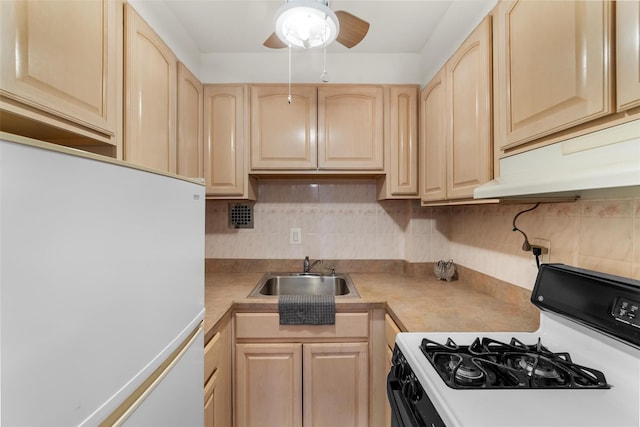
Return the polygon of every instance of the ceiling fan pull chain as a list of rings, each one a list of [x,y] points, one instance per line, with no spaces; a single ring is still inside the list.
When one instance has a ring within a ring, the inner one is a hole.
[[[321,75],[321,80],[324,84],[325,83],[329,82],[329,76],[326,70],[327,61],[326,56],[326,50],[327,46],[326,41],[323,46],[323,71]],[[326,17],[325,20],[325,36],[328,29],[327,28]]]
[[[288,104],[291,104],[292,100],[291,93],[291,55],[292,51],[291,44],[289,44],[288,51],[288,96],[287,101],[288,99]]]

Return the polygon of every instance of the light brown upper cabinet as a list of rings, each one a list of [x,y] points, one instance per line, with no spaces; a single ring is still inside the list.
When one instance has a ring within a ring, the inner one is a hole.
[[[536,139],[612,113],[612,81],[610,48],[612,37],[612,1],[503,1],[498,4],[495,23],[497,43],[496,55],[496,117],[495,130],[496,146],[503,150],[508,150]]]
[[[385,107],[384,117],[385,123],[385,141],[384,145],[385,151],[385,176],[378,178],[378,199],[411,198],[418,198],[418,86],[408,85],[410,86],[386,86],[384,95]]]
[[[206,193],[208,198],[224,198],[255,199],[256,195],[255,180],[248,175],[248,147],[247,140],[249,133],[249,88],[245,85],[205,85],[204,94],[204,158],[204,175],[206,183]]]
[[[317,166],[317,86],[297,85],[292,85],[290,103],[288,98],[289,94],[287,85],[252,85],[251,90],[251,170],[315,170]]]
[[[448,199],[473,197],[473,188],[490,180],[492,176],[491,91],[492,74],[491,59],[491,18],[487,16],[465,41],[446,64],[446,109],[450,119],[446,135],[447,159],[447,195]]]
[[[2,129],[32,137],[50,140],[52,133],[29,134],[41,124],[73,133],[77,139],[86,138],[116,146],[119,142],[121,124],[122,56],[122,2],[113,0],[79,1],[62,1],[2,0],[0,4],[0,43],[1,47],[0,96],[2,115]]]
[[[127,5],[125,9],[125,123],[124,160],[140,165],[166,172],[176,173],[177,58],[169,48],[133,8]]]
[[[420,146],[420,186],[421,200],[426,202],[446,199],[447,156],[446,151],[447,114],[445,106],[446,101],[445,76],[445,69],[443,68],[438,73],[422,90],[420,96],[420,126],[419,130]]]
[[[251,89],[251,171],[257,173],[296,171],[323,172],[338,171],[343,173],[378,170],[383,170],[383,90],[381,86],[354,85],[342,85],[317,87],[312,85],[293,85],[291,89],[291,103],[288,102],[288,85],[253,85]]]
[[[473,198],[473,188],[492,179],[491,98],[491,18],[487,16],[463,43],[432,81],[423,89],[420,103],[421,164],[420,169],[422,189],[421,196],[423,203]]]
[[[618,1],[616,4],[616,28],[617,92],[617,111],[622,111],[640,106],[640,1]]]
[[[382,170],[384,166],[383,157],[383,119],[383,87],[369,85],[346,86],[322,86],[318,88],[318,167],[322,169],[345,170]]]
[[[182,63],[178,63],[177,76],[178,80],[177,89],[177,174],[194,178],[203,177],[203,85]]]

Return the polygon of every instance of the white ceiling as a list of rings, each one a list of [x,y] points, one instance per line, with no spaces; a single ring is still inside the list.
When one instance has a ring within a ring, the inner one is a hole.
[[[327,50],[331,81],[337,83],[427,83],[498,0],[336,0],[329,3],[331,9],[347,11],[369,22],[370,28],[365,40],[351,49],[334,42]],[[266,82],[287,82],[287,55],[285,49],[270,49],[261,45],[273,31],[275,13],[285,0],[127,0],[172,49],[179,59],[205,83]],[[314,49],[307,51],[300,49],[294,55],[293,82],[317,82],[322,68],[322,50]]]
[[[280,0],[160,0],[166,4],[195,43],[202,54],[219,53],[264,53],[272,50],[261,45],[273,31],[273,21],[276,10],[284,3]],[[341,1],[330,1],[330,7],[335,10],[343,10],[353,14],[371,23],[369,32],[362,42],[350,50],[336,42],[329,48],[334,52],[381,53],[420,53],[425,44],[451,4],[452,0],[412,0],[408,1],[392,0],[365,1],[361,0]]]

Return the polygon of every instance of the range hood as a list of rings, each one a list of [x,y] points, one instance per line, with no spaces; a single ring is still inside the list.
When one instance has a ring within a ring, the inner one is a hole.
[[[634,121],[536,149],[500,159],[500,176],[494,180],[475,188],[474,198],[479,199],[491,198],[496,199],[562,199],[583,197],[594,190],[616,189],[640,196],[640,119]]]

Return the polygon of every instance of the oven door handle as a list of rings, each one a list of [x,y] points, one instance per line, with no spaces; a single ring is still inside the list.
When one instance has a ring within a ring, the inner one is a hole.
[[[396,421],[400,425],[392,423],[392,427],[425,427],[423,423],[418,420],[409,409],[407,406],[408,404],[406,398],[402,392],[402,386],[395,376],[392,369],[387,378],[387,389],[388,399],[391,407],[392,419]]]

